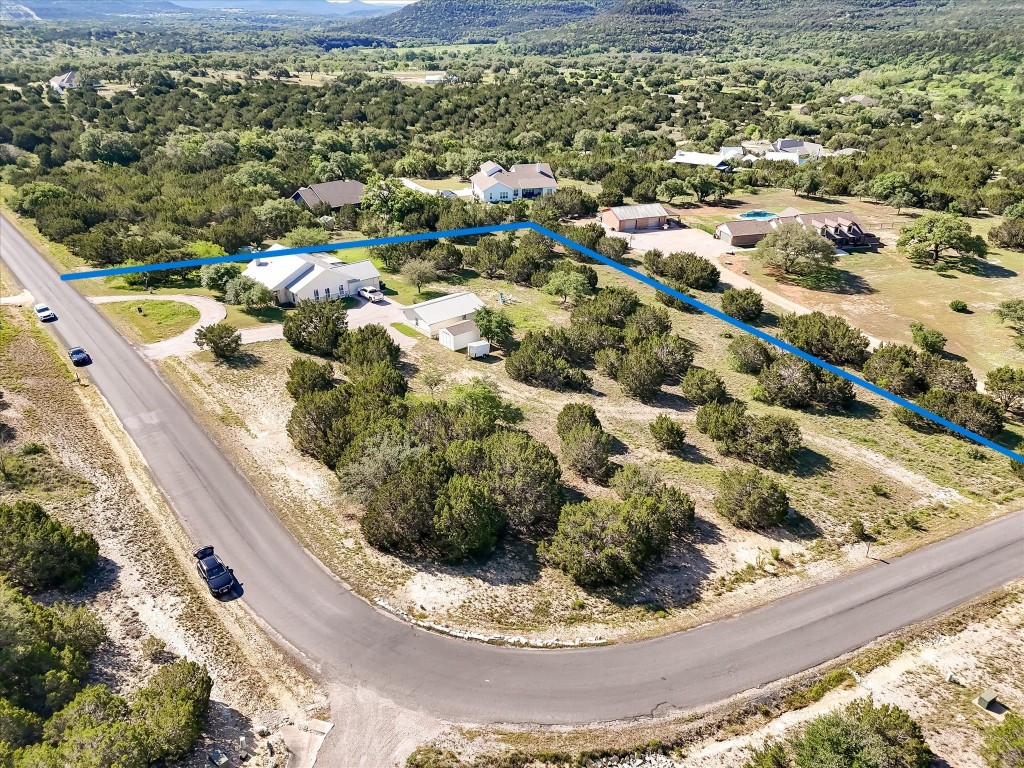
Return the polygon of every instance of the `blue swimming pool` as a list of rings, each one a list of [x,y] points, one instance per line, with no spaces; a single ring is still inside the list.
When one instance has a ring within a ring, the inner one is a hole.
[[[769,220],[777,218],[777,214],[762,210],[753,210],[740,214],[738,218],[744,220]]]

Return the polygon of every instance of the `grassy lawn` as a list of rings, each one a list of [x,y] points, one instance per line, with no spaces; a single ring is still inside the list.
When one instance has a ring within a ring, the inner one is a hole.
[[[239,329],[256,327],[270,323],[282,323],[287,311],[279,307],[269,307],[261,309],[247,310],[237,306],[225,305],[227,313],[224,322],[232,325]]]
[[[173,337],[185,331],[200,319],[199,311],[190,305],[181,302],[162,300],[145,300],[138,302],[121,302],[95,305],[129,340],[138,343],[153,343]],[[143,313],[138,312],[139,305],[143,307]]]
[[[428,189],[437,190],[447,190],[456,191],[469,188],[470,185],[466,182],[460,181],[459,177],[455,176],[445,179],[410,179],[415,183]]]
[[[395,328],[400,333],[408,337],[419,339],[425,336],[404,323],[396,322],[391,324],[391,327]]]

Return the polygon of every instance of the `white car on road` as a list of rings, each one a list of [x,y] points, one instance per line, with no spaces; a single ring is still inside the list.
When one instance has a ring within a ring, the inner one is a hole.
[[[378,303],[384,301],[384,295],[378,288],[370,287],[363,287],[358,290],[359,295],[371,302]]]
[[[33,308],[39,320],[44,322],[56,320],[58,316],[45,304],[41,303],[35,305]]]

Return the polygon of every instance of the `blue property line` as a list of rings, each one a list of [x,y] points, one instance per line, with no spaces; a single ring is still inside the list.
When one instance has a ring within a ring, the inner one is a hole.
[[[1024,457],[974,432],[952,422],[839,367],[818,358],[774,336],[734,318],[717,309],[613,260],[564,236],[532,222],[516,222],[504,224],[437,232],[418,233],[381,238],[261,252],[257,254],[241,253],[225,256],[61,274],[61,280],[67,281],[232,262],[314,253],[330,252],[354,248],[489,234],[498,232],[532,230],[614,269],[636,280],[819,367],[977,443],[985,446],[1015,461],[1024,464]]]

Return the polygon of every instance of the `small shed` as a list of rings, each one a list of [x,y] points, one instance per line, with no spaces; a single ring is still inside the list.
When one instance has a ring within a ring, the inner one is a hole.
[[[472,343],[480,340],[480,331],[475,321],[470,319],[455,324],[441,329],[438,334],[438,339],[442,346],[453,351],[465,349]]]
[[[487,356],[490,352],[490,343],[485,340],[480,340],[469,343],[467,347],[467,353],[470,358],[477,358]]]

